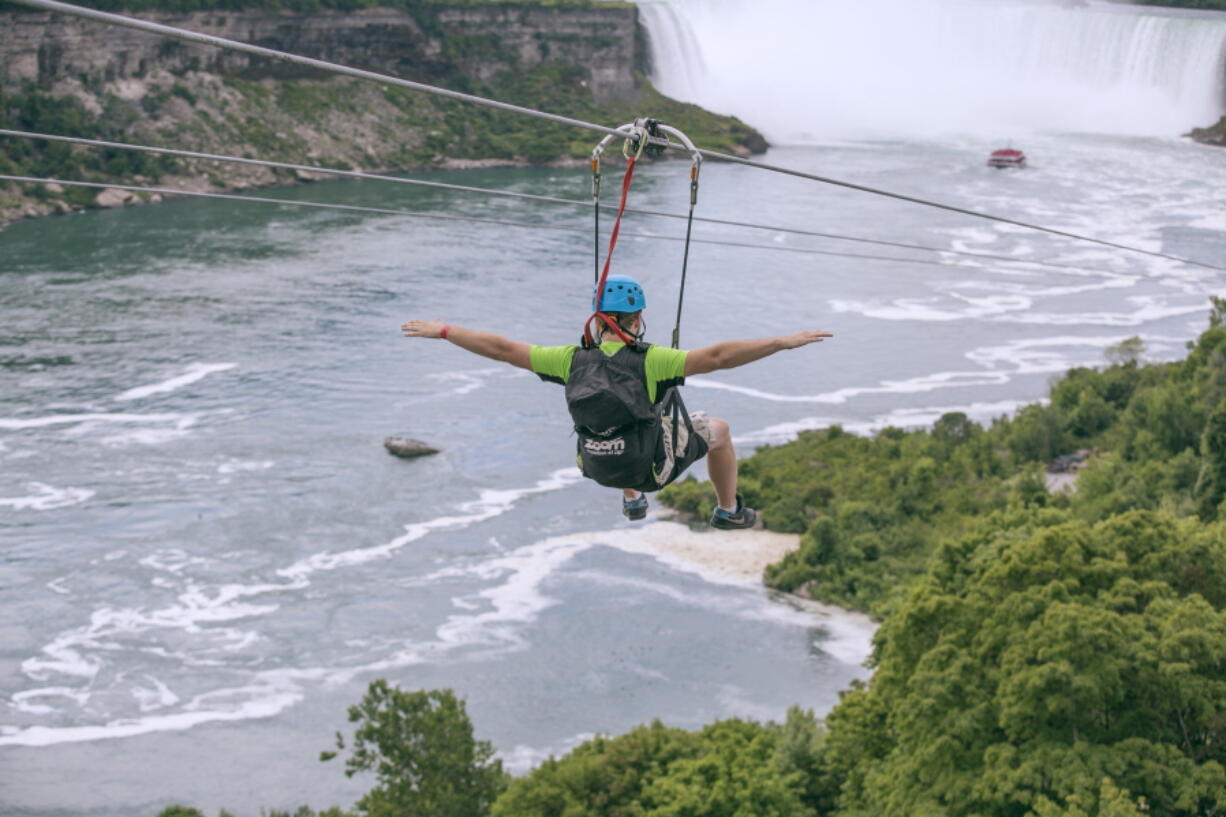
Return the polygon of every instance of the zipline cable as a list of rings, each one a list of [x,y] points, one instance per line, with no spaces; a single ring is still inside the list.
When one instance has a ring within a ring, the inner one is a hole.
[[[52,0],[8,0],[19,5],[85,18],[181,40],[250,53],[259,56],[409,89],[611,135],[622,135],[615,129],[576,119],[387,75],[175,27]],[[699,150],[704,157],[823,183],[970,216],[999,222],[1121,250],[1226,272],[1225,267],[1082,235],[1005,217],[857,184],[710,150]]]
[[[333,203],[289,200],[266,197],[182,190],[167,188],[0,174],[0,181],[36,184],[51,184],[98,189],[113,189],[171,196],[193,197],[344,211],[426,218],[440,220],[478,223],[574,233],[589,233],[587,228],[419,211]],[[965,269],[959,265],[928,259],[917,259],[760,244],[712,239],[693,239],[694,243],[741,248],[876,261],[881,261]],[[640,232],[622,232],[625,237],[681,242],[683,237]]]
[[[341,177],[389,182],[408,185],[572,206],[587,207],[588,203],[580,200],[418,179],[359,171],[201,152],[0,128],[0,136],[52,141],[101,148],[125,150],[188,158],[325,174]],[[691,209],[692,220],[698,222],[904,249],[957,255],[1012,264],[1032,265],[1072,271],[1119,274],[1115,271],[1101,270],[1090,267],[987,253],[853,236],[717,218],[694,216]],[[593,176],[593,202],[596,206],[595,279],[600,277],[599,209],[616,210],[616,205],[598,205],[599,177]],[[675,219],[686,219],[684,215],[655,210],[627,207],[624,212]]]

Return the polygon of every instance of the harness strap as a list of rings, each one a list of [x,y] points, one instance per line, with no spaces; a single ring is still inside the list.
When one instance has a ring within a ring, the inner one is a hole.
[[[680,330],[690,247],[694,210],[697,200],[699,166],[696,162],[691,168],[691,178],[690,201],[688,215],[679,293],[678,298],[676,321],[671,340],[671,344],[674,349],[679,348],[680,340]]]
[[[620,199],[616,216],[611,232],[608,249],[604,264],[596,286],[596,305],[600,305],[601,297],[610,269],[614,250],[619,234],[621,221],[627,204],[628,195],[638,155],[627,156],[627,165],[621,188]],[[598,310],[589,317],[584,326],[583,344],[586,348],[596,344],[591,328],[592,319],[602,317],[607,326],[616,327],[615,331],[627,344],[631,343],[617,324]]]

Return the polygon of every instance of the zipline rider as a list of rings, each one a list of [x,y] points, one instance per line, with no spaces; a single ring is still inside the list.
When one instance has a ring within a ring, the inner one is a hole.
[[[588,389],[587,397],[616,413],[622,406],[656,408],[689,376],[739,367],[786,349],[799,348],[834,336],[829,332],[814,330],[755,340],[732,340],[689,351],[642,343],[642,310],[646,305],[645,293],[637,281],[625,275],[608,276],[603,291],[593,307],[612,321],[597,329],[597,345],[587,348],[577,345],[543,347],[515,341],[498,335],[434,321],[410,320],[400,327],[405,337],[441,338],[476,354],[535,372],[542,380],[566,385],[572,416],[577,417],[576,403],[585,399],[575,391],[581,377],[605,385],[603,390]],[[597,434],[584,435],[585,428],[576,423],[580,439],[580,465],[585,475],[623,491],[622,513],[632,521],[645,518],[649,502],[643,491],[656,490],[676,478],[693,460],[709,454],[708,472],[719,502],[709,522],[718,529],[751,528],[758,517],[737,492],[737,461],[728,423],[699,411],[687,416],[683,427],[673,422],[674,433],[670,435],[668,418],[644,425],[663,431],[663,447],[652,441],[643,445],[656,447],[633,475],[594,474],[610,459],[584,456],[588,439],[589,453],[600,454],[622,442],[600,442]],[[594,369],[612,373],[611,382],[587,374]],[[605,340],[606,333],[618,338]]]

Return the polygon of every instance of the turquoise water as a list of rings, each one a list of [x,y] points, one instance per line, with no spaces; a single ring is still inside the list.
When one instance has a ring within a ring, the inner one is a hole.
[[[176,801],[253,816],[261,808],[350,804],[368,785],[316,760],[370,680],[383,676],[406,688],[451,687],[466,698],[477,729],[517,772],[598,732],[618,733],[654,717],[689,728],[723,717],[779,718],[793,702],[825,712],[862,668],[870,628],[862,620],[775,597],[725,567],[736,534],[710,534],[710,558],[673,552],[683,530],[659,520],[634,529],[619,516],[616,494],[579,481],[560,389],[445,344],[400,337],[401,321],[434,317],[544,345],[574,341],[585,318],[592,262],[590,236],[212,201],[177,201],[158,206],[31,221],[0,231],[0,814],[134,816]],[[836,333],[833,341],[690,381],[686,402],[730,420],[740,452],[836,422],[858,431],[925,423],[956,409],[984,422],[1044,396],[1049,379],[1070,366],[1099,364],[1105,347],[1140,334],[1152,359],[1174,359],[1204,325],[1208,295],[1224,291],[1220,274],[736,167],[705,168],[700,213],[1078,265],[1073,271],[944,257],[947,267],[696,245],[681,335],[684,347],[819,327]],[[1019,173],[986,170],[987,142],[852,142],[772,150],[767,161],[1213,262],[1226,260],[1225,154],[1173,138],[1047,136],[1025,143],[1033,168]],[[587,226],[588,212],[341,181],[278,192],[280,196]],[[623,238],[614,269],[640,277],[649,292],[648,338],[667,343],[680,265],[679,244]],[[448,181],[583,198],[589,182],[583,169],[500,169],[433,174]],[[641,169],[632,203],[681,212],[688,192],[683,163]],[[795,235],[699,226],[697,235],[776,246],[876,252]],[[438,456],[407,462],[386,455],[380,441],[399,433],[439,446]],[[681,233],[681,223],[629,216],[626,229]]]

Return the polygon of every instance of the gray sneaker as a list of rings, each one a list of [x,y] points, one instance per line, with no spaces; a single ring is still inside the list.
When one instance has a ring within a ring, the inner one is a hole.
[[[647,513],[649,504],[646,494],[644,494],[633,500],[628,500],[623,497],[622,510],[624,516],[631,521],[636,521],[644,519]]]
[[[731,513],[717,506],[710,520],[711,526],[722,530],[745,529],[753,527],[757,520],[757,514],[755,510],[744,506],[741,495],[736,494],[736,511]]]

